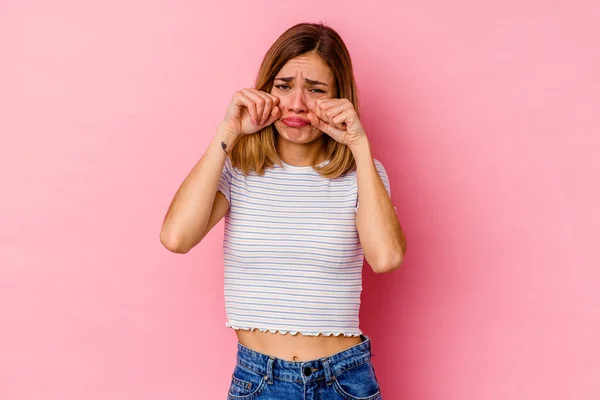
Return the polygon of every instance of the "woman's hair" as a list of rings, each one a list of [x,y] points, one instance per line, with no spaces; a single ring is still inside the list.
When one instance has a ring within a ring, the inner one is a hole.
[[[255,89],[270,93],[276,75],[289,60],[308,53],[317,54],[328,66],[333,74],[336,91],[336,98],[346,98],[352,103],[359,116],[359,109],[357,92],[350,55],[343,41],[337,32],[321,23],[300,23],[288,29],[280,36],[266,53],[259,69],[255,84]],[[230,157],[232,165],[242,170],[247,175],[252,169],[260,175],[264,175],[264,170],[277,164],[281,165],[279,156],[276,149],[276,138],[277,132],[272,124],[255,133],[241,136],[230,151]],[[349,148],[324,134],[326,157],[330,162],[321,167],[312,167],[323,176],[329,178],[336,178],[355,168],[356,164]]]

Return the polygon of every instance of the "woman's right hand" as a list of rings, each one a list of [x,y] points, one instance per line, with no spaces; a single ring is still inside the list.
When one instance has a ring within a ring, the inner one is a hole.
[[[269,93],[253,89],[242,89],[234,94],[226,112],[222,125],[231,132],[237,135],[242,135],[255,133],[274,122],[281,117],[281,112],[278,106],[279,102],[279,98]]]

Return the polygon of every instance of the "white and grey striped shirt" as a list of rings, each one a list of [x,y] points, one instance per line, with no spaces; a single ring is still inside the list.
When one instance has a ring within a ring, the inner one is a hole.
[[[224,256],[224,288],[227,319],[226,326],[235,329],[257,329],[263,331],[310,335],[336,335],[357,336],[362,333],[359,327],[359,311],[362,286],[362,267],[364,258],[356,227],[356,209],[358,205],[358,190],[355,170],[335,179],[324,178],[310,166],[300,167],[286,164],[268,169],[262,177],[253,171],[247,176],[232,166],[227,157],[217,189],[229,200],[230,208],[226,215],[223,246]],[[378,159],[374,162],[389,196],[390,186],[386,171]]]

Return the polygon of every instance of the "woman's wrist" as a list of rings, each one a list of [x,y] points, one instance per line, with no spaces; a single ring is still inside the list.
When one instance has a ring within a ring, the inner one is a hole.
[[[213,141],[215,142],[228,154],[231,149],[237,141],[239,137],[239,134],[236,134],[226,127],[224,123],[221,123],[218,127]]]
[[[370,144],[366,135],[362,135],[359,139],[350,145],[348,145],[355,159],[358,158],[362,158],[365,154],[370,156]]]

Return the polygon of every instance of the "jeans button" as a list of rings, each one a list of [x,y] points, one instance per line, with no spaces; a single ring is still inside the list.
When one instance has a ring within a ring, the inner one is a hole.
[[[304,375],[306,376],[310,376],[312,372],[311,368],[307,366],[305,367],[304,368]]]

